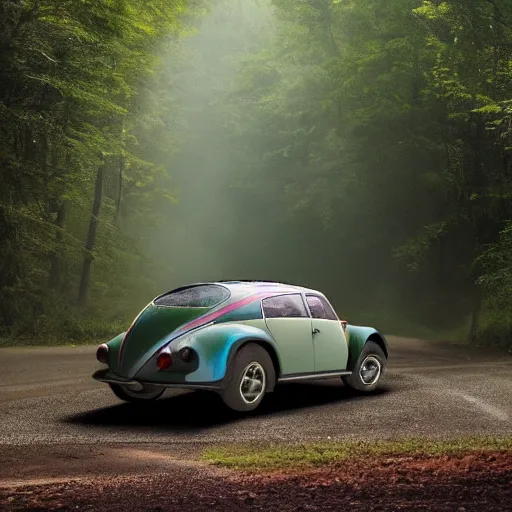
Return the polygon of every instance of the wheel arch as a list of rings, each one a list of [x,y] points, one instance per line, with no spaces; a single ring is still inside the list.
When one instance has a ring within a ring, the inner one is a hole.
[[[272,362],[275,374],[274,382],[272,388],[267,389],[267,391],[272,391],[281,373],[281,365],[276,348],[269,342],[263,339],[255,337],[246,337],[248,338],[240,339],[231,346],[227,362],[227,380],[229,381],[231,377],[231,372],[232,364],[237,354],[246,346],[250,344],[255,344],[263,348],[269,355]]]
[[[387,360],[389,356],[389,351],[387,343],[385,339],[379,332],[375,332],[368,337],[365,344],[369,341],[372,341],[376,343],[383,351],[386,358]]]
[[[351,325],[347,325],[346,330],[346,335],[348,339],[349,355],[347,365],[347,370],[353,370],[362,351],[368,342],[371,341],[375,342],[383,351],[387,360],[389,353],[389,349],[386,341],[383,335],[375,329],[368,327],[355,326]]]

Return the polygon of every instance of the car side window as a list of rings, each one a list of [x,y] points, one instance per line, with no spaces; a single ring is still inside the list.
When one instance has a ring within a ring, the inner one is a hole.
[[[329,303],[323,298],[315,295],[306,295],[306,299],[311,312],[312,318],[319,319],[338,320],[337,317]]]
[[[286,318],[309,317],[301,296],[300,294],[290,294],[288,295],[284,295],[267,298],[262,300],[263,310],[266,318]]]

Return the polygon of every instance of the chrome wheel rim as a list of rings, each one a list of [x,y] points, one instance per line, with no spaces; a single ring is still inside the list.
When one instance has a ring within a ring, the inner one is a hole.
[[[265,390],[266,378],[265,372],[262,366],[257,362],[252,362],[247,365],[243,372],[240,384],[240,394],[245,403],[250,404],[254,403],[261,397]]]
[[[367,356],[364,360],[360,368],[359,374],[362,381],[365,385],[372,385],[376,383],[379,379],[381,374],[382,368],[381,362],[374,356]]]

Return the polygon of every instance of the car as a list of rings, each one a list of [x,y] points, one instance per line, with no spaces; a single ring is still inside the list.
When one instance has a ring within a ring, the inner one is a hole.
[[[93,378],[108,385],[119,399],[130,402],[145,402],[158,399],[168,387],[212,391],[219,394],[227,406],[236,411],[251,411],[259,406],[266,393],[272,392],[278,383],[318,379],[341,378],[344,384],[360,392],[372,392],[380,385],[387,367],[388,345],[383,335],[373,328],[351,325],[339,318],[327,298],[321,292],[299,286],[267,281],[221,281],[194,284],[178,288],[155,298],[137,317],[126,332],[99,346],[96,353],[98,361],[107,366],[95,371]]]

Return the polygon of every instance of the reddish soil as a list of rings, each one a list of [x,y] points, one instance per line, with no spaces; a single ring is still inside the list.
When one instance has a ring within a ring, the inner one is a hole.
[[[107,476],[43,485],[27,485],[0,489],[0,511],[41,511],[60,510],[153,512],[160,511],[240,511],[244,510],[287,511],[309,510],[336,511],[346,509],[353,511],[374,511],[421,510],[426,512],[451,511],[463,512],[476,511],[493,512],[512,511],[512,452],[474,454],[457,457],[405,457],[363,458],[338,465],[304,471],[283,471],[262,475],[222,471],[195,464],[177,464],[167,473],[142,476]]]

